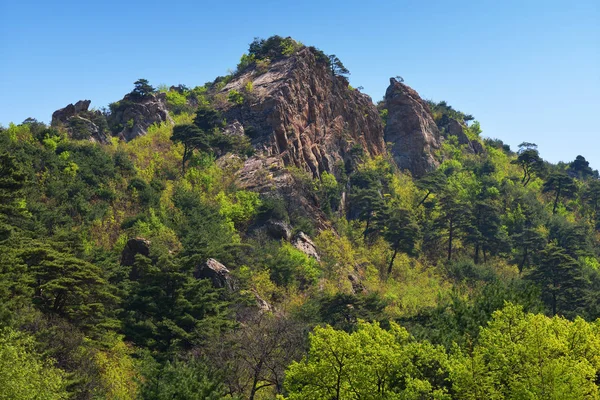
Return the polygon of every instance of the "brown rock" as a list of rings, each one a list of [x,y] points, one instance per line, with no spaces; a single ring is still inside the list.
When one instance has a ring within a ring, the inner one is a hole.
[[[232,90],[242,91],[248,80],[253,82],[253,91],[243,105],[227,103],[221,106],[228,121],[239,121],[247,131],[251,132],[252,142],[262,157],[279,156],[286,166],[294,166],[309,172],[316,178],[324,171],[335,173],[336,164],[341,165],[348,159],[352,148],[357,145],[370,155],[385,154],[385,148],[382,133],[383,127],[378,113],[369,96],[348,88],[348,82],[344,77],[333,76],[325,64],[317,61],[312,51],[306,47],[293,56],[274,62],[266,73],[261,74],[254,68],[250,68],[227,84],[219,94],[225,95]]]
[[[385,141],[392,143],[391,153],[399,168],[409,170],[414,176],[418,177],[437,167],[438,163],[432,153],[440,147],[440,138],[439,131],[433,119],[428,106],[420,97],[416,91],[391,77],[385,97],[385,107],[389,110],[385,130]]]

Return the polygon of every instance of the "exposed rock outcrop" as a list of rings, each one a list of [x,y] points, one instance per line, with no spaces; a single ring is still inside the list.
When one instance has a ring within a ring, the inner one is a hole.
[[[210,279],[214,287],[219,288],[227,288],[233,291],[234,286],[230,276],[229,271],[225,266],[213,258],[209,258],[207,261],[196,267],[194,274],[195,279]]]
[[[133,266],[135,262],[135,255],[140,254],[149,258],[150,248],[150,241],[146,239],[138,237],[128,240],[121,254],[121,259],[120,263],[124,266]]]
[[[467,149],[472,153],[477,154],[483,153],[484,149],[482,145],[479,141],[475,140],[470,140],[465,132],[466,126],[465,126],[455,119],[449,118],[447,124],[443,127],[444,133],[448,136],[456,136],[458,139],[458,143],[462,145],[467,145]]]
[[[309,236],[303,232],[299,232],[299,233],[295,235],[292,241],[292,245],[310,257],[315,258],[318,262],[320,259],[316,246]]]
[[[104,115],[99,111],[89,111],[91,100],[80,100],[74,104],[70,104],[63,108],[56,111],[52,114],[52,118],[51,125],[56,127],[61,126],[65,128],[69,136],[74,139],[82,139],[105,144],[109,143],[110,139],[107,130],[106,121]]]
[[[129,141],[137,137],[145,135],[148,129],[152,124],[166,122],[173,124],[173,121],[168,112],[165,93],[159,93],[157,94],[148,94],[141,98],[128,94],[123,99],[112,106],[112,112],[109,118],[109,122],[111,126],[121,128],[117,135],[124,140]]]
[[[128,277],[132,280],[137,280],[140,276],[140,272],[135,266],[135,261],[136,255],[140,254],[145,257],[149,257],[150,253],[150,246],[151,242],[149,240],[139,237],[128,240],[121,254],[121,260],[120,262],[122,266],[132,267]]]
[[[432,117],[429,107],[420,97],[416,91],[391,77],[390,84],[385,95],[385,107],[388,111],[387,121],[385,129],[385,141],[392,143],[391,153],[399,168],[409,170],[414,176],[419,177],[438,166],[438,161],[433,157],[433,152],[440,147],[440,136],[439,131]]]
[[[226,102],[221,107],[228,121],[241,123],[261,157],[280,156],[285,166],[294,166],[307,171],[317,178],[324,171],[333,173],[349,159],[353,149],[359,148],[371,155],[385,154],[385,145],[382,134],[383,126],[377,111],[370,97],[350,88],[345,78],[332,75],[325,62],[318,61],[312,49],[304,48],[293,56],[273,62],[267,72],[261,74],[254,68],[248,69],[226,85],[219,94],[224,97],[232,90],[243,92],[247,83],[252,81],[252,92],[246,95],[245,103],[238,105]]]

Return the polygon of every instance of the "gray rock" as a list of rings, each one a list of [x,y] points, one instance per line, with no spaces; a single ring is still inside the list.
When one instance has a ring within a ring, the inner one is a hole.
[[[273,238],[279,240],[283,239],[290,242],[292,232],[291,228],[289,224],[283,221],[276,221],[270,220],[265,223],[266,232]]]
[[[318,261],[321,261],[315,245],[308,235],[307,236],[304,232],[300,232],[295,235],[292,241],[292,245],[310,257],[314,258]]]
[[[207,261],[198,266],[194,272],[194,277],[197,279],[210,279],[214,288],[225,288],[233,290],[234,286],[230,276],[229,271],[225,266],[213,258],[209,258]]]
[[[413,176],[418,177],[436,168],[439,164],[433,155],[434,151],[440,147],[440,133],[433,119],[428,106],[420,97],[416,91],[393,78],[390,78],[390,84],[385,95],[385,107],[389,110],[385,130],[385,141],[392,143],[391,153],[399,168],[409,170]]]
[[[117,135],[125,141],[129,141],[137,137],[146,135],[148,128],[153,124],[165,122],[172,124],[174,123],[169,114],[166,103],[166,93],[159,93],[157,94],[150,94],[140,100],[128,94],[119,102],[120,106],[110,115],[110,120],[112,125],[122,125],[123,129]]]
[[[90,100],[81,100],[74,104],[70,104],[63,108],[56,111],[52,114],[52,120],[51,125],[55,127],[63,127],[71,139],[88,140],[99,143],[106,144],[110,143],[110,137],[103,127],[98,126],[96,122],[100,121],[104,121],[104,117],[100,111],[89,111]]]

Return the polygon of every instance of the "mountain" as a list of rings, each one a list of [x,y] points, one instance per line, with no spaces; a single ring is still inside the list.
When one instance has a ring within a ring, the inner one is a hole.
[[[92,109],[90,100],[80,100],[54,112],[50,126],[31,119],[0,129],[0,398],[89,399],[328,399],[598,398],[600,338],[600,178],[582,155],[570,162],[554,164],[544,161],[535,144],[524,141],[515,152],[499,139],[486,138],[478,120],[446,103],[424,100],[400,78],[393,78],[379,103],[349,85],[348,71],[339,58],[285,37],[253,40],[234,72],[199,86],[152,86],[145,78],[135,81],[132,91],[102,110]]]

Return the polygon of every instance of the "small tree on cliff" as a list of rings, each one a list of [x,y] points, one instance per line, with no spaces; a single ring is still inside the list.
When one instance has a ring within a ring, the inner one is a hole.
[[[142,99],[155,92],[157,90],[152,86],[150,85],[148,80],[144,79],[138,79],[134,84],[135,87],[131,93],[132,96],[139,99]]]
[[[345,77],[350,74],[349,70],[345,67],[341,61],[336,55],[333,54],[328,56],[329,58],[329,65],[331,72],[333,76],[343,76]]]
[[[193,154],[194,150],[207,151],[211,151],[210,140],[206,133],[195,125],[191,124],[186,124],[182,125],[176,125],[173,130],[173,134],[170,139],[175,143],[179,142],[184,145],[184,151],[182,161],[182,171],[184,174],[186,164]]]

